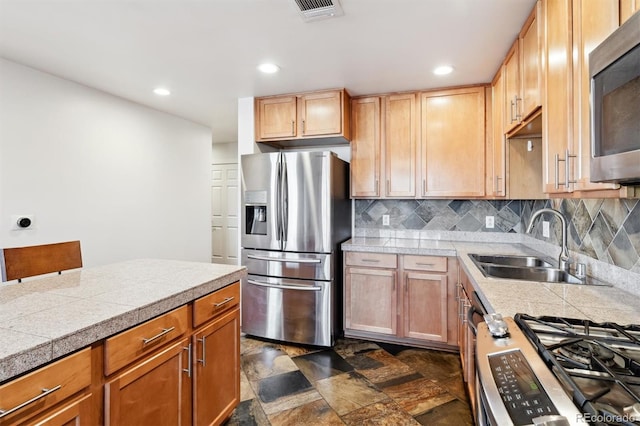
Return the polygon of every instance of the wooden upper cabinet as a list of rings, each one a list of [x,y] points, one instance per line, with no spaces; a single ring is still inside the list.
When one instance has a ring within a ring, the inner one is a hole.
[[[632,15],[640,10],[640,0],[620,0],[619,5],[620,9],[619,14],[619,24],[621,25],[629,19]]]
[[[324,135],[339,134],[342,129],[342,123],[341,116],[342,112],[341,103],[342,99],[341,92],[337,91],[316,93],[300,96],[299,101],[300,109],[299,114],[301,127],[300,132],[300,136],[319,136]]]
[[[521,104],[522,99],[520,91],[520,74],[519,51],[519,41],[517,38],[508,53],[504,64],[504,96],[506,108],[505,121],[505,125],[504,129],[506,133],[517,126],[521,120],[521,114],[518,112]]]
[[[350,138],[350,98],[346,90],[341,89],[257,98],[255,102],[255,122],[256,142],[271,142],[297,140],[309,138],[339,138],[348,142]]]
[[[552,193],[599,190],[617,190],[618,186],[610,184],[596,184],[589,181],[590,144],[590,115],[589,106],[590,86],[588,64],[588,55],[595,47],[618,27],[619,17],[619,0],[548,0],[543,3],[543,10],[545,34],[545,87],[543,123],[543,141],[546,146],[543,171],[545,192]]]
[[[544,2],[545,40],[545,83],[543,125],[543,139],[546,146],[543,171],[544,191],[548,193],[570,192],[572,188],[571,164],[574,158],[567,158],[573,137],[573,80],[571,24],[572,20],[572,0],[549,0]]]
[[[416,159],[416,131],[417,127],[416,116],[416,93],[392,95],[385,97],[385,120],[384,143],[385,185],[385,196],[390,197],[415,197]]]
[[[489,194],[497,197],[502,196],[506,196],[506,142],[503,127],[505,110],[504,95],[504,67],[500,67],[492,83],[492,91],[491,104],[492,114],[491,118],[492,126],[492,154],[490,164],[492,168],[487,170],[487,174],[490,174],[490,187]]]
[[[369,97],[352,100],[351,110],[352,116],[351,165],[351,197],[380,197],[381,166],[381,97]]]
[[[257,122],[256,131],[258,140],[269,139],[276,139],[296,137],[297,101],[296,96],[285,96],[281,97],[264,98],[256,100],[256,107],[257,111],[256,118]]]
[[[573,167],[576,182],[574,186],[574,190],[591,190],[614,189],[619,188],[618,184],[590,183],[591,138],[590,133],[590,100],[589,53],[619,26],[618,0],[574,0],[573,5],[573,79],[573,106],[574,120],[573,124],[574,144],[570,151],[576,158]]]
[[[518,37],[514,42],[504,61],[504,98],[505,102],[504,129],[505,133],[517,132],[517,128],[542,106],[542,58],[543,44],[542,40],[543,30],[540,17],[541,13],[542,2],[538,1],[532,10],[523,27]]]
[[[476,197],[485,195],[485,86],[476,86],[467,88],[421,93],[421,133],[422,195],[432,197]]]
[[[536,3],[520,34],[520,58],[521,96],[522,98],[520,110],[521,120],[525,120],[537,109],[542,105],[541,99],[542,79],[541,61],[542,45],[542,34],[541,21],[538,17],[541,13],[542,4],[541,0]]]

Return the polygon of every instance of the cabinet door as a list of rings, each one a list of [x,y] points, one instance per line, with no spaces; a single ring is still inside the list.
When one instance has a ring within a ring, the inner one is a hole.
[[[574,99],[573,107],[574,115],[574,145],[571,152],[577,155],[575,162],[576,190],[592,190],[615,189],[620,186],[615,184],[590,183],[591,138],[590,133],[590,87],[588,54],[618,27],[618,0],[573,0],[573,41],[575,53],[573,57]]]
[[[327,92],[308,94],[300,97],[299,101],[300,105],[300,130],[299,135],[303,137],[310,136],[315,136],[336,134],[340,134],[342,130],[342,111],[341,107],[342,103],[341,91],[333,91]]]
[[[159,425],[173,426],[190,424],[191,415],[191,396],[190,361],[188,357],[188,351],[189,339],[183,339],[155,355],[145,359],[119,374],[105,384],[105,425]]]
[[[195,334],[193,338],[194,392],[193,401],[194,417],[193,425],[207,425],[220,424],[229,416],[240,401],[240,325],[239,310],[237,308],[214,320],[211,324]]]
[[[397,330],[396,270],[376,269],[347,268],[345,272],[345,328],[355,330],[395,335]]]
[[[448,292],[448,281],[446,275],[431,274],[415,272],[405,272],[403,282],[404,316],[404,337],[441,342],[447,342]]]
[[[36,426],[76,426],[93,424],[91,417],[91,410],[92,406],[91,401],[91,394],[76,399],[60,408],[56,409],[31,423]]]
[[[491,163],[493,169],[486,171],[491,173],[491,194],[495,196],[506,196],[506,158],[505,154],[506,142],[503,125],[504,121],[504,109],[505,105],[504,84],[504,67],[501,67],[493,81],[492,86],[492,159]]]
[[[571,169],[574,158],[566,158],[573,137],[572,56],[572,42],[571,35],[572,9],[571,0],[550,0],[544,2],[543,11],[545,22],[545,92],[544,98],[545,112],[542,119],[544,147],[543,170],[544,190],[548,193],[570,192],[572,188],[571,181]]]
[[[287,138],[296,136],[296,116],[297,108],[296,95],[288,96],[258,99],[256,103],[256,113],[258,120],[256,128],[256,140],[263,140]]]
[[[351,197],[380,197],[381,166],[380,101],[380,97],[371,97],[352,100],[352,108],[351,173]]]
[[[519,54],[519,40],[516,39],[505,59],[505,70],[504,77],[505,93],[504,91],[506,112],[505,117],[505,134],[519,124],[522,118],[519,112],[521,107],[520,81]]]
[[[619,15],[619,24],[621,25],[632,16],[636,12],[640,11],[640,0],[620,0],[619,3],[620,10]]]
[[[522,98],[521,111],[522,119],[525,119],[539,107],[541,106],[541,59],[542,43],[540,26],[539,11],[541,7],[541,1],[538,1],[525,25],[522,30],[520,39],[521,77],[521,92]]]
[[[457,196],[461,197],[474,196],[483,196],[485,192],[485,87],[471,87],[469,88],[425,93],[421,94],[422,116],[422,134],[421,147],[423,196]]]
[[[393,95],[386,97],[386,110],[384,138],[384,144],[385,178],[386,182],[384,194],[388,197],[415,197],[416,159],[416,94]]]

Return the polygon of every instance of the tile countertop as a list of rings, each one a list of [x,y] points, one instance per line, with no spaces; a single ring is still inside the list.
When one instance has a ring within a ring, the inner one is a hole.
[[[356,237],[342,244],[343,251],[358,251],[388,253],[447,256],[457,256],[461,266],[473,283],[482,302],[489,312],[496,312],[508,316],[513,316],[517,313],[524,313],[535,316],[546,315],[589,319],[598,322],[608,321],[623,324],[640,324],[640,292],[631,293],[617,287],[522,281],[485,277],[468,256],[469,253],[492,254],[521,254],[534,255],[547,259],[557,260],[524,244],[516,243],[454,241],[427,239]]]
[[[0,284],[0,378],[1,382],[133,326],[178,307],[241,279],[246,273],[246,269],[240,266],[153,259],[142,259],[122,262],[104,266],[68,271],[58,275],[25,280],[21,283]]]

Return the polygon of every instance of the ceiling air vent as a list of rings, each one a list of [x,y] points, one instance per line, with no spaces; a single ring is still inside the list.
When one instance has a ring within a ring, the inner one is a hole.
[[[338,0],[294,0],[298,8],[303,19],[307,22],[335,17],[343,15],[343,10]]]

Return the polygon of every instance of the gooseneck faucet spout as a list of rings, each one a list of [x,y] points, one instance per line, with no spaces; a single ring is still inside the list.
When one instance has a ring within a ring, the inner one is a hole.
[[[545,213],[555,214],[560,219],[562,226],[562,246],[561,251],[558,262],[558,267],[563,270],[568,271],[570,262],[568,251],[567,242],[567,233],[568,229],[566,217],[562,213],[557,210],[548,208],[543,208],[533,213],[530,220],[525,233],[530,233],[533,227],[536,218]]]

